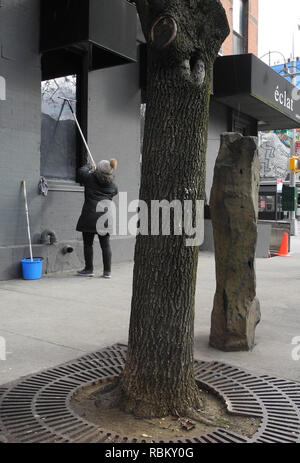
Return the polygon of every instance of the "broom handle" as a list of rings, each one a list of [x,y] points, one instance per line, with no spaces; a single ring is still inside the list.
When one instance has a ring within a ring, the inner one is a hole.
[[[25,180],[24,179],[22,183],[23,185],[24,196],[25,204],[25,208],[27,224],[27,230],[29,242],[30,252],[30,257],[32,263],[33,261],[32,246],[31,239],[30,228],[29,219],[29,215],[27,199],[26,184]]]

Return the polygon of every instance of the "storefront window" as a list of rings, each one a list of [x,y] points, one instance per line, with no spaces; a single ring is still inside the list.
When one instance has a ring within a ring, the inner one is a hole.
[[[275,212],[275,195],[260,195],[259,198],[259,212]]]
[[[63,77],[43,81],[41,89],[42,99],[41,157],[41,175],[47,178],[71,180],[75,180],[76,176],[76,167],[77,163],[76,159],[77,147],[76,141],[77,137],[76,126],[69,105],[59,97],[65,97],[71,100],[76,100],[77,79],[75,74]],[[76,102],[72,101],[72,107],[76,112]]]

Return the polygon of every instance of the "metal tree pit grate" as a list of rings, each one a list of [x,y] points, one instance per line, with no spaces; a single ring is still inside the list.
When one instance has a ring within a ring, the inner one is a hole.
[[[146,439],[129,439],[106,429],[102,429],[76,415],[70,407],[71,398],[79,388],[106,378],[118,376],[123,369],[126,352],[126,346],[118,344],[95,353],[86,355],[76,360],[31,376],[0,388],[0,442],[38,443],[105,442],[125,442],[130,443],[153,442]],[[229,412],[236,414],[261,418],[261,426],[251,439],[220,428],[216,428],[204,435],[160,442],[193,443],[251,443],[255,442],[268,443],[300,443],[300,383],[264,375],[258,376],[236,367],[217,362],[195,361],[195,371],[196,379],[225,400]]]

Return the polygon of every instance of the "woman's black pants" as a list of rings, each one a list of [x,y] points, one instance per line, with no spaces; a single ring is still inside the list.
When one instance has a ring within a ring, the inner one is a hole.
[[[83,232],[84,253],[85,263],[85,270],[93,271],[93,244],[96,233]],[[112,256],[110,244],[110,235],[108,234],[104,236],[98,234],[99,241],[101,248],[102,252],[104,272],[111,272],[111,256]]]

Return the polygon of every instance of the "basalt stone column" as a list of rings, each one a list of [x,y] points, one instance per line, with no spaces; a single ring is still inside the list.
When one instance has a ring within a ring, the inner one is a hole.
[[[215,250],[216,276],[216,290],[211,320],[210,345],[224,351],[250,350],[254,347],[255,328],[260,319],[260,311],[259,302],[256,296],[256,282],[254,264],[257,232],[259,174],[259,162],[256,137],[245,137],[237,133],[226,133],[221,136],[221,146],[216,162],[210,201]]]

